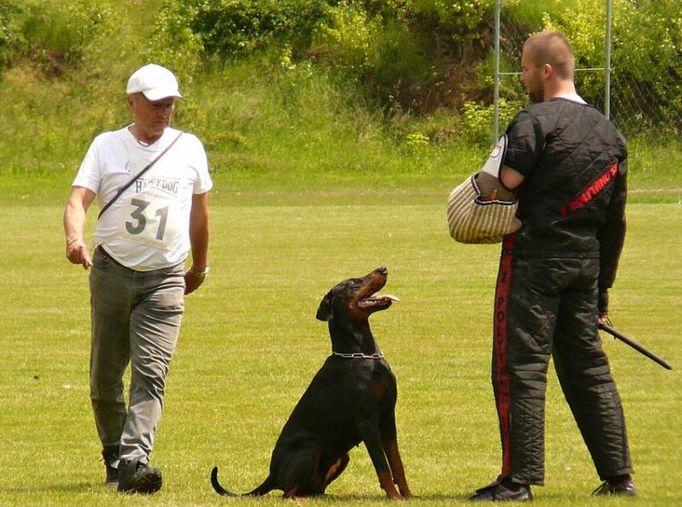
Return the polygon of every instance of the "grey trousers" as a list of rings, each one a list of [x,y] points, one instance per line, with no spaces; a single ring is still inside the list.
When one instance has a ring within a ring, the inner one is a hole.
[[[146,272],[133,271],[117,263],[98,246],[93,255],[93,265],[90,276],[91,320],[90,395],[98,434],[104,448],[119,446],[121,460],[148,463],[162,411],[166,378],[179,333],[184,306],[184,288],[183,265]],[[128,408],[125,401],[123,376],[129,363],[131,368]]]

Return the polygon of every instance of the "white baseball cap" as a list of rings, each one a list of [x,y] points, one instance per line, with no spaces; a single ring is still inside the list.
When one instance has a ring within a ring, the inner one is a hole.
[[[183,98],[178,89],[178,83],[175,76],[171,71],[164,67],[156,64],[148,64],[135,71],[130,77],[127,86],[127,95],[140,92],[143,93],[148,100],[155,101],[170,97]]]

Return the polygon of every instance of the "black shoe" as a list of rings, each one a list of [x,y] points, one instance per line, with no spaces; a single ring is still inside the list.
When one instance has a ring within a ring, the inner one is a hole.
[[[152,494],[160,490],[162,486],[162,476],[161,471],[157,468],[151,468],[139,461],[127,462],[122,461],[119,466],[119,474],[118,491],[128,493]]]
[[[490,501],[494,502],[519,501],[532,501],[533,497],[530,486],[511,483],[507,484],[507,481],[499,479],[486,486],[477,490],[475,494],[468,498],[469,501]]]
[[[106,473],[105,484],[108,486],[114,486],[118,484],[119,478],[118,465],[119,467],[119,448],[117,444],[116,446],[106,446],[102,452],[102,456],[106,469]]]
[[[594,490],[592,494],[597,496],[608,495],[636,496],[636,488],[634,483],[628,475],[624,477],[606,480],[599,487]]]

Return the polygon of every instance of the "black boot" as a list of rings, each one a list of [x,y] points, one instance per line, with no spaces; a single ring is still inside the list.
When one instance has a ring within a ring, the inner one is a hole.
[[[636,487],[630,475],[626,473],[626,475],[611,477],[607,478],[598,488],[594,490],[593,495],[601,496],[606,495],[636,496]]]
[[[468,498],[469,501],[486,501],[497,502],[520,501],[533,501],[533,496],[529,485],[513,483],[508,478],[498,477],[499,478],[487,486],[476,490],[475,494]]]
[[[134,461],[130,462],[122,460],[119,465],[119,474],[118,491],[128,493],[152,494],[160,490],[162,486],[162,476],[161,471],[157,468],[151,468],[147,465],[138,461]]]
[[[106,473],[105,484],[109,486],[114,486],[118,484],[119,478],[119,473],[118,469],[119,465],[119,445],[113,445],[111,446],[105,446],[102,453],[102,457],[106,468]]]

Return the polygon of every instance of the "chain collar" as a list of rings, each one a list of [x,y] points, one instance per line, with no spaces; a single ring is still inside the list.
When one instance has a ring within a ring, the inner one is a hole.
[[[355,353],[343,353],[332,351],[332,355],[344,358],[357,359],[372,359],[376,360],[381,359],[384,357],[383,353],[364,354],[359,352]]]

